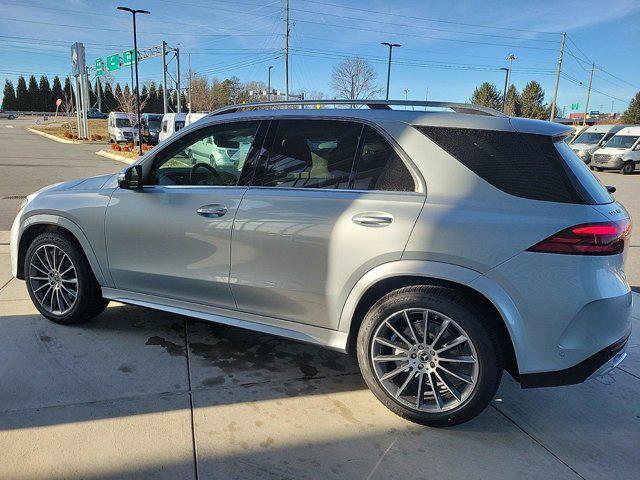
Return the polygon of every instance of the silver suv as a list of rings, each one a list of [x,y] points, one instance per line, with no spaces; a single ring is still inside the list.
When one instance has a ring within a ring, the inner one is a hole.
[[[343,352],[356,352],[365,381],[380,401],[400,416],[425,425],[444,426],[468,421],[488,406],[506,369],[524,388],[574,384],[619,365],[630,333],[631,292],[623,272],[630,218],[562,139],[572,130],[559,124],[509,117],[482,107],[435,102],[416,103],[425,107],[446,107],[454,112],[394,110],[389,105],[404,106],[412,102],[359,101],[361,108],[319,108],[312,102],[232,106],[213,113],[176,134],[119,174],[76,180],[44,188],[26,199],[11,230],[12,274],[25,281],[34,304],[45,317],[60,324],[78,324],[102,312],[110,300],[163,310],[321,345]],[[211,150],[193,164],[192,148]]]

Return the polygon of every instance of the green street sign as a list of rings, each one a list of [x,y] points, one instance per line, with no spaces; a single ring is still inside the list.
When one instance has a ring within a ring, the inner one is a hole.
[[[98,57],[95,61],[95,65],[96,73],[97,76],[103,76],[105,72],[104,71],[104,66],[103,59]]]
[[[124,51],[122,55],[123,62],[122,66],[130,66],[135,63],[136,59],[135,51],[132,49],[133,50]]]
[[[106,60],[107,68],[108,71],[115,71],[119,69],[120,67],[120,56],[119,54],[115,54],[110,56],[109,57],[108,55]]]
[[[571,110],[578,110],[579,108],[579,103],[572,103],[571,106]]]

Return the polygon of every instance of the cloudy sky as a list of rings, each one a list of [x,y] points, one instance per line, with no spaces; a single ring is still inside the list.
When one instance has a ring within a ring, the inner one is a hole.
[[[530,0],[458,1],[290,0],[291,31],[290,90],[322,91],[331,96],[329,84],[332,66],[347,57],[358,55],[368,60],[378,73],[380,86],[386,82],[387,49],[379,44],[384,41],[403,44],[394,54],[390,97],[412,99],[424,99],[427,93],[430,100],[467,101],[476,85],[488,80],[502,88],[507,54],[516,54],[512,79],[520,90],[531,79],[539,81],[551,97],[562,31],[567,32],[568,38],[558,101],[560,107],[578,103],[583,108],[591,63],[595,64],[591,110],[622,110],[640,87],[640,0]],[[139,17],[139,48],[155,46],[164,40],[172,47],[180,47],[182,75],[186,81],[189,53],[193,72],[211,77],[266,81],[268,65],[273,65],[272,86],[284,90],[284,0],[99,0],[0,0],[0,81],[16,79],[18,74],[67,75],[70,69],[70,45],[78,40],[86,45],[88,63],[132,47],[131,15],[116,11],[118,4],[150,10],[152,15]],[[160,58],[140,62],[141,81],[161,80]],[[116,73],[115,80],[125,84],[129,78],[128,69]]]

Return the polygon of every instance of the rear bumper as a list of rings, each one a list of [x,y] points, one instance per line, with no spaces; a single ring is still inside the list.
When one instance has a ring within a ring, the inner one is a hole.
[[[581,383],[592,377],[604,375],[620,365],[627,355],[625,349],[630,333],[624,336],[624,337],[572,367],[562,370],[547,372],[543,372],[520,375],[520,383],[522,388],[552,387],[557,386],[571,385]]]

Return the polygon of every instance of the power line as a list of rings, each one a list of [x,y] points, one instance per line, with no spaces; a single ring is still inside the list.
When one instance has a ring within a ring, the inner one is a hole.
[[[425,21],[437,23],[441,23],[465,26],[504,30],[516,31],[541,34],[559,34],[560,32],[539,31],[535,30],[509,27],[504,27],[488,25],[468,23],[436,19],[411,15],[405,15],[394,13],[342,5],[316,0],[303,0],[309,3],[318,4],[324,6],[328,6],[366,13],[369,15],[373,14],[377,14]],[[315,12],[319,14],[324,12]]]

